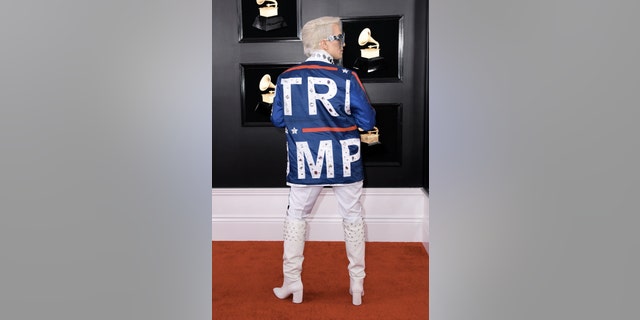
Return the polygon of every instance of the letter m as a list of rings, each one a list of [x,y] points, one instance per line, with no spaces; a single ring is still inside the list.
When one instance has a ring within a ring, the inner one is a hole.
[[[327,165],[327,178],[334,178],[334,170],[332,142],[331,140],[320,140],[316,159],[313,158],[308,142],[304,141],[296,142],[298,177],[300,179],[305,179],[306,177],[305,162],[311,174],[312,178],[316,179],[320,178],[325,158]]]

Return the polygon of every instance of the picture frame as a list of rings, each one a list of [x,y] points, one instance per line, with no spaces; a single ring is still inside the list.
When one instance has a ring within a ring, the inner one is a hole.
[[[403,75],[403,29],[404,17],[399,15],[392,16],[356,17],[341,18],[343,31],[345,35],[345,44],[342,61],[343,66],[356,71],[362,82],[401,82]]]
[[[369,145],[365,143],[361,143],[361,156],[363,160],[363,164],[367,167],[384,166],[401,166],[402,150],[402,104],[398,103],[373,103],[372,105],[376,112],[376,126],[378,133],[377,139],[379,143]]]
[[[238,0],[239,34],[239,42],[263,42],[286,41],[300,41],[300,36],[301,25],[300,16],[300,0]]]
[[[241,125],[244,127],[257,127],[261,126],[266,127],[273,126],[270,119],[271,105],[273,97],[270,93],[274,93],[277,77],[283,72],[289,68],[296,65],[296,63],[280,63],[270,64],[248,63],[240,63],[241,81],[240,87],[241,99]]]

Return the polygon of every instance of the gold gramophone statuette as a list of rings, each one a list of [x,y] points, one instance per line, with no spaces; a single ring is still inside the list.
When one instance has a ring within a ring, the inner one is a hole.
[[[361,53],[361,57],[369,59],[379,57],[380,55],[380,48],[379,44],[371,35],[371,30],[368,28],[364,28],[361,32],[358,39],[358,43],[360,46],[368,46],[365,48],[360,48]],[[367,45],[369,43],[373,44]]]
[[[376,127],[374,127],[373,130],[366,131],[366,132],[360,128],[357,130],[361,131],[360,138],[362,143],[364,143],[370,146],[373,145],[380,144],[379,137],[379,129]]]
[[[287,27],[287,23],[285,22],[283,17],[278,15],[278,2],[275,0],[256,0],[256,3],[259,5],[258,10],[258,14],[251,25],[256,28],[264,31],[268,31],[275,30],[280,28]]]
[[[259,15],[263,17],[270,17],[277,16],[278,14],[278,5],[277,1],[273,0],[256,0],[257,5],[261,5],[266,2],[267,2],[266,6],[260,7],[259,8]]]
[[[370,28],[364,28],[361,32],[358,38],[358,44],[361,46],[360,51],[360,57],[357,57],[353,65],[354,69],[360,72],[371,73],[383,69],[385,65],[384,57],[380,56],[380,44],[372,36],[372,32]]]
[[[261,79],[259,83],[259,89],[263,92],[268,90],[268,91],[268,92],[261,94],[262,98],[262,101],[269,104],[272,104],[274,99],[275,94],[275,90],[269,90],[270,89],[275,89],[275,85],[271,81],[271,77],[269,74],[265,74]]]

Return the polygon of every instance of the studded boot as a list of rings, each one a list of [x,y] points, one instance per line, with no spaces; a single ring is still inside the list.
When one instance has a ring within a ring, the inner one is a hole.
[[[352,296],[352,301],[353,305],[360,305],[362,302],[362,296],[364,295],[363,284],[365,276],[365,246],[364,223],[361,218],[358,222],[349,222],[343,221],[343,228],[344,232],[347,257],[349,261],[348,270],[350,278],[350,289],[349,291]]]
[[[293,303],[301,303],[303,296],[303,285],[301,279],[302,264],[304,259],[303,255],[305,240],[306,222],[303,220],[291,219],[287,218],[284,223],[283,268],[284,281],[281,287],[273,288],[274,294],[280,299],[285,299],[293,293]]]

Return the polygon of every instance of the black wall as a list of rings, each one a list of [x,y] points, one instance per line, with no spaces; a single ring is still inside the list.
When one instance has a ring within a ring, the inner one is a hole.
[[[301,41],[293,40],[270,42],[239,42],[239,10],[237,1],[213,0],[213,126],[212,149],[213,155],[212,182],[214,188],[227,187],[285,187],[285,169],[286,161],[285,138],[282,130],[272,127],[248,127],[241,124],[241,64],[262,63],[298,63],[306,58],[303,53]],[[426,88],[427,6],[425,1],[413,0],[380,1],[352,0],[318,1],[300,0],[301,25],[314,18],[327,15],[345,17],[402,16],[403,41],[402,48],[403,61],[401,81],[363,82],[372,104],[399,104],[401,108],[399,157],[397,162],[366,164],[365,187],[427,187],[427,156],[426,121],[427,109]],[[381,131],[381,140],[388,144],[383,138],[385,133]]]

